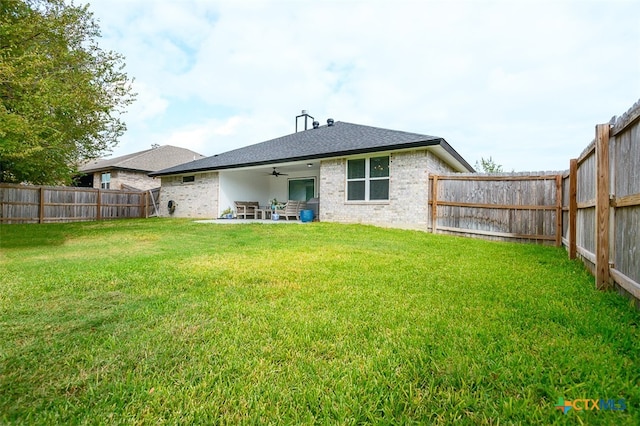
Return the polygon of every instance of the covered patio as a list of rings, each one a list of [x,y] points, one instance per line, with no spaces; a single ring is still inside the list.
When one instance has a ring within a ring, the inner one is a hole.
[[[235,218],[236,213],[234,203],[239,201],[258,203],[258,214],[250,219],[261,221],[270,221],[271,204],[274,199],[283,204],[289,200],[306,201],[319,196],[320,161],[316,160],[265,165],[223,170],[219,170],[219,189],[218,218],[222,215],[225,210],[232,209]]]

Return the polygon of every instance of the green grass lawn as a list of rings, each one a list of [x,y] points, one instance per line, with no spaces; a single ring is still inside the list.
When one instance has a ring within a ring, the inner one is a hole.
[[[594,290],[594,281],[579,262],[568,261],[565,250],[533,245],[499,243],[364,226],[317,223],[296,226],[200,224],[184,220],[152,220],[46,225],[4,225],[0,230],[0,424],[211,424],[216,423],[331,424],[458,424],[640,424],[640,314],[623,296]],[[626,410],[570,410],[566,415],[554,408],[559,399],[624,399]]]

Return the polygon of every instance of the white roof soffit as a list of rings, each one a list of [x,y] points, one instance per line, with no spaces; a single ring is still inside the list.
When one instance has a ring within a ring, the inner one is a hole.
[[[469,170],[452,155],[440,145],[435,145],[427,148],[436,154],[436,155],[459,172],[469,172]]]

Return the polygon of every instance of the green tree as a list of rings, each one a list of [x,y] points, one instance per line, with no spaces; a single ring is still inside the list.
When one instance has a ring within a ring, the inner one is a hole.
[[[87,6],[67,4],[64,0],[0,0],[0,182],[27,182],[35,184],[50,184],[69,183],[79,164],[110,150],[126,129],[120,116],[134,99],[130,80],[123,70],[124,62],[122,55],[101,49],[96,41],[100,36],[99,28]]]
[[[502,165],[499,165],[495,163],[491,156],[487,159],[485,159],[482,156],[480,162],[476,161],[474,168],[478,171],[481,171],[485,173],[502,173],[503,169]]]

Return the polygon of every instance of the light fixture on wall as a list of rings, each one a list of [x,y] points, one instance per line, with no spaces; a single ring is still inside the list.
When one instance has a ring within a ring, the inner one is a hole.
[[[307,163],[307,167],[309,168],[313,166],[313,163]]]

